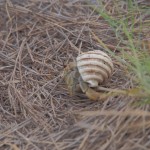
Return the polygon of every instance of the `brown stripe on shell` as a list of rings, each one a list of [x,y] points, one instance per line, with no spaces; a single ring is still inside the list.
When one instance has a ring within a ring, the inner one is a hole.
[[[86,62],[88,66],[89,64],[90,66],[90,62],[94,61],[97,62],[95,61],[103,63],[104,65],[109,66],[109,67],[112,73],[113,69],[113,64],[108,63],[111,61],[108,62],[108,61],[101,60],[103,59],[95,58],[85,58],[83,59],[78,59],[77,61],[78,65],[80,61],[80,64],[82,62]]]
[[[105,62],[103,63],[106,63],[112,67],[110,68],[113,68],[113,64],[110,57],[109,56],[107,57],[97,54],[91,53],[93,54],[91,54],[87,53],[89,54],[84,54],[83,56],[83,54],[77,57],[77,61],[80,61],[86,59],[97,59],[103,61]]]
[[[94,50],[96,51],[91,51],[80,54],[78,57],[82,57],[82,56],[90,54],[94,54],[99,55],[105,57],[111,61],[112,61],[110,57],[105,53],[104,52],[99,50]]]
[[[85,82],[89,83],[89,86],[95,87],[99,85],[99,84],[103,82],[110,77],[113,71],[113,64],[111,58],[105,53],[101,51],[97,50],[93,51],[91,51],[84,53],[77,57],[77,67],[80,74],[82,78]]]
[[[79,73],[81,69],[80,68],[81,66],[88,66],[90,68],[94,66],[98,66],[100,71],[101,67],[102,69],[107,71],[108,74],[111,74],[112,72],[112,68],[111,70],[110,66],[107,65],[100,61],[94,61],[93,59],[90,61],[81,61],[77,62],[77,66],[79,71]],[[83,69],[85,69],[83,67],[81,68]]]
[[[96,65],[91,65],[90,63],[90,67],[86,65],[78,66],[78,70],[80,70],[81,75],[84,71],[87,72],[91,73],[92,72],[100,73],[101,74],[107,78],[109,78],[109,74],[110,75],[108,71],[105,69],[101,67]]]
[[[78,65],[84,62],[85,64],[90,65],[91,65],[91,62],[95,62],[95,64],[98,63],[100,64],[98,65],[102,67],[102,64],[105,66],[109,67],[112,73],[113,69],[113,65],[110,65],[110,63],[108,63],[100,59],[94,58],[83,58],[85,59],[78,60],[77,63]],[[104,69],[105,69],[105,68],[104,67]]]
[[[100,50],[93,50],[95,51],[90,51],[80,54],[80,56],[87,54],[99,54],[110,58],[106,53]]]

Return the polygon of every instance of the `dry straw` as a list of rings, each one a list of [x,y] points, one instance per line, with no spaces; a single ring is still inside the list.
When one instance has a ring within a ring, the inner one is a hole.
[[[0,149],[29,150],[51,149],[56,150],[95,150],[99,149],[104,150],[108,149],[131,150],[139,149],[140,150],[150,150],[150,144],[149,136],[150,132],[150,119],[146,112],[150,111],[148,106],[140,106],[137,110],[136,105],[129,105],[136,99],[125,96],[110,97],[104,103],[89,101],[83,94],[70,97],[61,76],[61,74],[65,66],[76,57],[79,53],[96,49],[103,49],[91,33],[91,30],[100,39],[114,52],[119,56],[121,55],[117,46],[118,42],[113,30],[106,21],[95,12],[86,1],[66,1],[31,0],[25,1],[10,0],[4,1],[0,1]],[[107,88],[117,89],[126,89],[134,87],[132,76],[127,75],[127,70],[122,64],[114,59],[114,73],[111,80],[106,85]],[[110,9],[110,15],[115,15],[116,5],[111,1],[103,1],[104,8]],[[122,12],[126,13],[127,4],[123,1],[118,6]],[[144,6],[146,2],[141,1],[141,5]]]

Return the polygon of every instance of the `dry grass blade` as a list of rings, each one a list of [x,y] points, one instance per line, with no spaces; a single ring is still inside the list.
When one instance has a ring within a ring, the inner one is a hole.
[[[146,111],[138,110],[128,110],[128,109],[125,111],[119,111],[111,110],[107,110],[103,111],[105,110],[101,111],[86,111],[78,112],[74,113],[77,114],[85,116],[98,116],[102,115],[109,116],[121,116],[119,117],[123,116],[121,117],[128,116],[143,116],[147,117],[145,116],[149,117],[150,115],[150,113]]]

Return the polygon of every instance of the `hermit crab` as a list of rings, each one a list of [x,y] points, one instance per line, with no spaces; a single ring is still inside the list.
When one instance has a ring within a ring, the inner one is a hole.
[[[63,76],[67,86],[70,94],[73,95],[76,93],[82,92],[84,94],[90,99],[93,100],[104,100],[111,96],[123,95],[137,97],[143,97],[143,95],[141,89],[137,88],[127,89],[122,90],[106,88],[102,87],[102,84],[110,78],[113,73],[113,69],[114,69],[113,63],[111,59],[107,54],[102,51],[98,50],[93,50],[95,51],[91,51],[83,53],[78,56],[74,62],[70,62],[65,68],[63,72]]]
[[[66,84],[71,95],[72,95],[80,91],[86,95],[89,99],[94,100],[101,100],[105,99],[110,96],[111,93],[109,91],[107,94],[102,92],[97,91],[97,88],[104,82],[110,78],[113,72],[113,64],[111,59],[107,54],[102,51],[98,50],[93,50],[95,51],[91,51],[80,54],[76,59],[75,62],[73,62],[69,63],[65,69],[64,68],[63,76],[65,80]]]

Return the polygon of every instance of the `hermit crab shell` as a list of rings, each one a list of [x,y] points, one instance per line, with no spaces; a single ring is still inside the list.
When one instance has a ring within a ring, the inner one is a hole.
[[[90,87],[96,87],[105,81],[112,75],[113,69],[113,64],[111,58],[105,53],[99,50],[93,50],[95,51],[90,51],[82,54],[78,56],[76,60],[77,64],[77,67],[80,74],[83,80],[83,81],[88,83]]]

